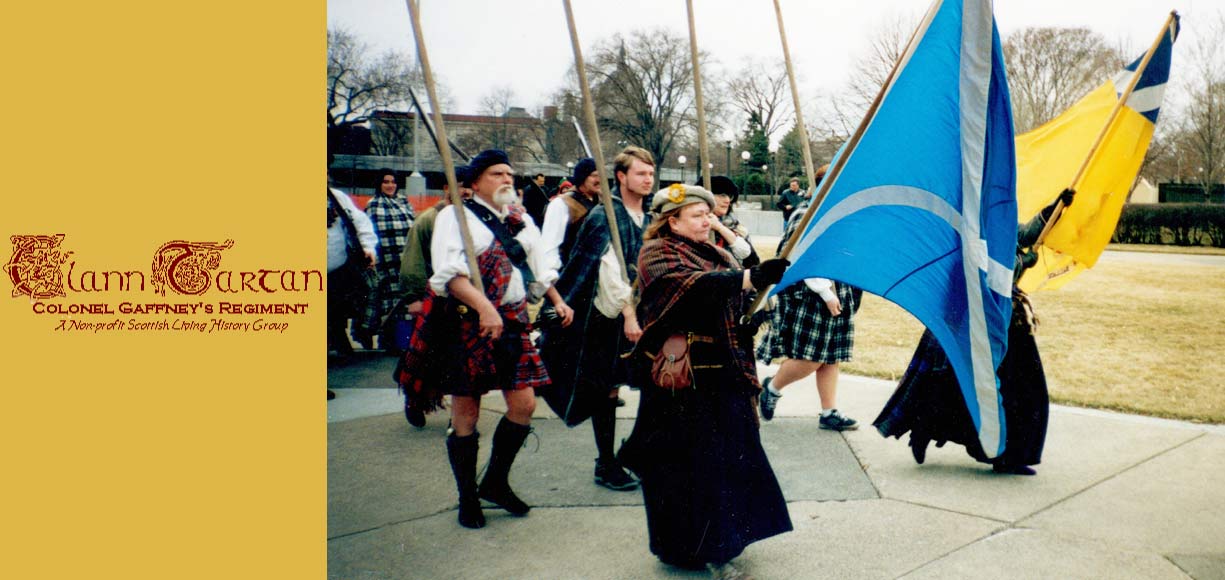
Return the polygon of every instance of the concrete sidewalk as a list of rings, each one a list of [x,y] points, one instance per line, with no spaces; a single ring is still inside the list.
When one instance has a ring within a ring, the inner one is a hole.
[[[858,431],[836,433],[817,429],[818,402],[812,382],[788,388],[774,421],[762,425],[762,439],[787,500],[795,531],[751,545],[736,562],[758,578],[1225,578],[1225,428],[1057,406],[1053,408],[1043,461],[1035,477],[1001,476],[968,457],[961,447],[930,448],[924,465],[915,465],[905,442],[881,437],[870,425],[892,391],[893,382],[844,375],[839,387],[840,408],[863,425]],[[464,530],[455,521],[456,494],[444,446],[447,416],[435,414],[421,431],[408,425],[390,378],[393,359],[380,356],[329,369],[329,385],[338,395],[328,406],[328,577],[337,579],[464,578],[701,578],[707,575],[662,566],[648,551],[645,518],[640,492],[614,493],[591,483],[595,447],[587,424],[568,430],[540,400],[532,436],[512,469],[512,486],[534,508],[526,518],[514,518],[490,508],[486,529]],[[481,466],[487,459],[491,434],[504,406],[498,393],[483,400]],[[637,404],[637,392],[624,389],[628,405],[619,410],[618,439],[629,434]],[[761,366],[762,377],[775,373],[776,367]]]

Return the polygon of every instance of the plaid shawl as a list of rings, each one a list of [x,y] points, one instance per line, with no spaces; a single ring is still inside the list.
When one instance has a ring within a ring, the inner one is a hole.
[[[603,361],[592,364],[591,358],[604,356],[606,352],[619,353],[630,348],[619,324],[614,335],[603,331],[604,326],[592,324],[593,319],[603,316],[594,306],[602,257],[611,243],[611,231],[604,206],[598,204],[588,214],[579,228],[577,240],[554,286],[575,313],[575,320],[567,328],[556,325],[545,328],[540,342],[555,391],[546,398],[550,405],[573,397],[580,384],[589,383],[607,387],[621,378],[616,370],[611,373]],[[650,213],[645,214],[642,229],[634,223],[620,198],[619,190],[614,192],[613,205],[631,284],[637,277],[636,265],[642,242],[643,228],[650,223]],[[558,413],[571,426],[579,424],[590,415],[591,410],[566,404]]]
[[[496,363],[497,343],[488,337],[480,337],[479,319],[474,316],[459,317],[458,329],[448,328],[457,322],[445,312],[446,298],[436,295],[431,289],[423,301],[423,312],[415,318],[414,329],[399,370],[398,379],[407,396],[416,400],[428,411],[440,392],[465,396],[477,396],[493,389],[512,390],[548,385],[549,380],[538,352],[529,336],[531,330],[524,301],[502,305],[502,299],[510,282],[514,266],[496,238],[489,247],[478,256],[478,265],[487,298],[497,306],[506,324],[504,336],[521,341],[521,350],[510,384],[501,384]]]
[[[575,243],[566,259],[555,286],[567,304],[579,311],[578,305],[586,305],[594,298],[600,260],[611,244],[611,232],[605,209],[602,204],[592,208],[578,230]],[[614,189],[612,200],[620,239],[631,284],[637,277],[636,265],[642,244],[643,230],[650,224],[651,216],[649,212],[645,215],[642,227],[637,226],[632,220],[621,199],[619,189]]]
[[[673,332],[684,332],[683,321],[666,322],[669,314],[690,291],[699,288],[702,292],[719,291],[728,293],[722,302],[725,306],[720,312],[710,314],[720,318],[721,336],[716,336],[720,343],[729,345],[729,357],[753,388],[759,388],[752,344],[741,345],[739,319],[746,306],[744,298],[748,292],[741,289],[741,279],[737,276],[741,270],[730,253],[709,243],[697,243],[675,235],[667,234],[662,237],[644,241],[639,258],[639,265],[642,299],[637,312],[645,333],[639,345],[659,345]],[[708,277],[727,278],[727,284],[701,284]]]

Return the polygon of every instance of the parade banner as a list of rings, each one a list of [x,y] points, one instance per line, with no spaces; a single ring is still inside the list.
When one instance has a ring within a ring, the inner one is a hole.
[[[1124,204],[1135,182],[1154,132],[1168,79],[1173,45],[1178,33],[1179,19],[1173,14],[1165,26],[1147,61],[1143,54],[1055,119],[1018,137],[1016,142],[1018,222],[1025,223],[1057,197],[1065,187],[1074,187],[1077,191],[1074,203],[1061,213],[1040,247],[1038,261],[1021,279],[1017,286],[1028,292],[1057,289],[1085,270],[1093,266],[1112,237]],[[1119,102],[1131,88],[1123,107]]]
[[[793,263],[774,291],[810,277],[825,277],[845,282],[886,298],[912,313],[935,335],[952,363],[985,452],[991,457],[1003,451],[1005,432],[995,371],[1004,355],[1011,309],[1011,280],[1016,240],[1014,137],[1003,57],[990,2],[978,0],[936,2],[901,61],[892,82],[857,145],[846,147],[843,170],[827,175],[828,192],[795,247]]]

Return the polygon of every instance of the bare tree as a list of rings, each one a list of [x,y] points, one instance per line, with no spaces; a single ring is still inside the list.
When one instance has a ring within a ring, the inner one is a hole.
[[[329,29],[327,33],[328,46],[327,55],[327,113],[329,127],[342,127],[366,123],[375,110],[397,108],[405,110],[407,88],[417,74],[412,65],[412,61],[404,54],[391,51],[372,57],[368,45],[345,29]]]
[[[757,119],[766,138],[772,138],[776,132],[793,124],[792,100],[785,65],[781,60],[767,64],[755,59],[746,59],[740,69],[731,75],[726,85],[726,95],[732,107],[747,119]]]
[[[1109,45],[1102,36],[1086,28],[1067,28],[1037,27],[1023,29],[1009,36],[1003,46],[1012,102],[1014,123],[1017,133],[1026,132],[1057,116],[1098,86],[1126,63],[1118,49]]]
[[[426,93],[422,75],[414,60],[404,52],[388,51],[373,56],[367,44],[346,29],[329,29],[327,33],[327,112],[329,139],[335,134],[339,139],[355,127],[369,126],[372,152],[381,155],[403,155],[412,136],[412,126],[391,117],[376,118],[376,112],[406,112],[411,110],[410,88],[422,99]],[[441,82],[436,82],[436,88],[444,112],[450,108],[452,99]]]
[[[903,53],[919,22],[918,16],[893,13],[882,17],[866,49],[862,51],[856,59],[847,86],[840,92],[823,96],[808,103],[804,111],[811,140],[844,142],[856,129]]]
[[[494,148],[506,151],[513,161],[540,161],[539,157],[530,145],[533,139],[533,133],[540,122],[528,114],[524,109],[515,106],[516,95],[509,86],[494,86],[479,101],[479,113],[486,119],[463,130],[456,129],[456,142],[462,148],[472,151]]]
[[[387,115],[376,112],[369,120],[371,127],[371,152],[376,155],[395,156],[408,156],[411,152],[411,144],[413,136],[413,125],[406,115],[400,114]]]
[[[867,50],[857,58],[849,85],[849,101],[843,104],[843,109],[849,106],[852,110],[848,112],[858,121],[878,94],[896,64],[903,54],[910,39],[918,25],[918,21],[915,17],[894,14],[883,17],[876,33],[872,38]]]
[[[611,131],[614,135],[603,139],[607,144],[623,141],[646,148],[659,160],[663,160],[680,139],[693,132],[696,127],[692,71],[688,40],[666,29],[633,31],[628,38],[618,34],[596,44],[586,62],[601,130]],[[718,108],[719,99],[713,93],[703,94],[709,117],[716,117],[708,113]],[[710,57],[702,52],[699,57],[704,68]]]
[[[1183,114],[1181,128],[1181,142],[1185,153],[1182,163],[1187,164],[1194,181],[1200,184],[1207,200],[1215,184],[1225,179],[1225,49],[1220,41],[1225,32],[1225,14],[1207,24],[1190,50],[1191,58],[1187,60],[1194,68],[1186,87],[1190,100]]]

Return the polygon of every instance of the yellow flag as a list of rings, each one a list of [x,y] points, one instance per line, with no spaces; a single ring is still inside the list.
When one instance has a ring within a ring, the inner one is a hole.
[[[1135,181],[1152,137],[1169,71],[1170,54],[1177,29],[1176,16],[1172,25],[1163,30],[1163,36],[1129,98],[1112,121],[1076,187],[1076,197],[1049,232],[1039,251],[1038,263],[1019,280],[1018,287],[1027,292],[1059,288],[1084,270],[1094,265],[1112,236],[1127,197]],[[1063,189],[1071,185],[1143,59],[1143,55],[1119,73],[1115,79],[1109,80],[1053,120],[1016,138],[1018,222],[1025,223],[1056,198]]]

